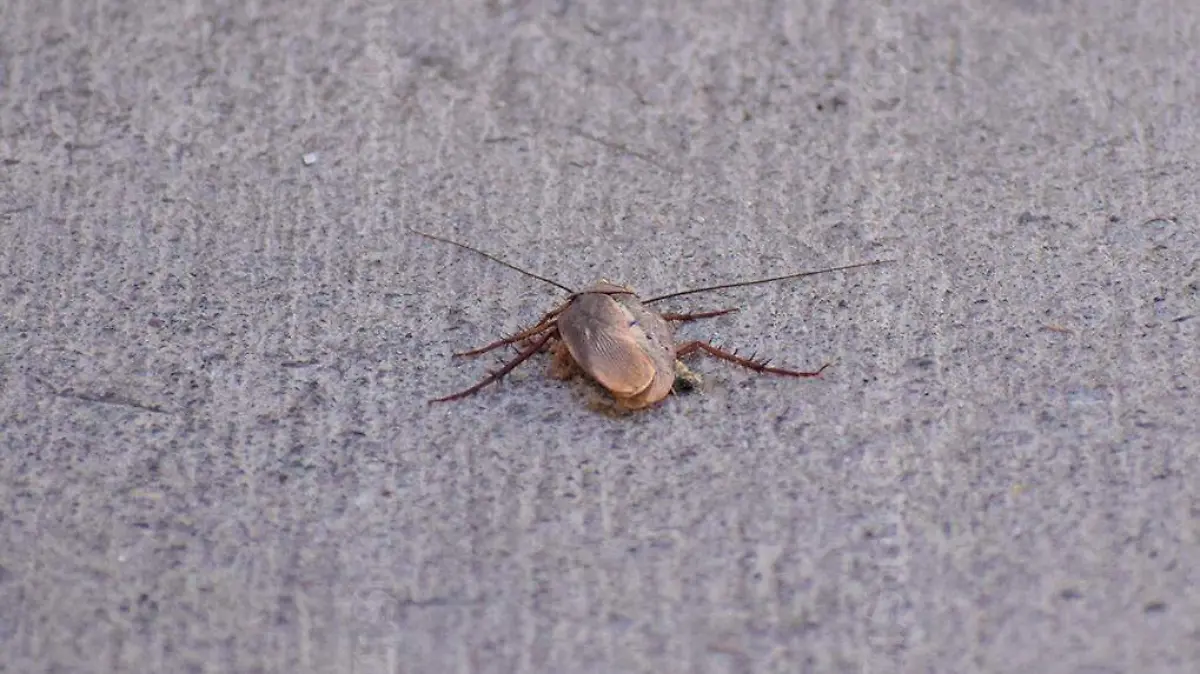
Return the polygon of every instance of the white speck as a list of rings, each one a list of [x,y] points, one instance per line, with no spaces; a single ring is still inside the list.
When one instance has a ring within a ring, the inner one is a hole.
[[[314,152],[310,152],[303,155],[303,163],[307,166],[316,163],[319,157],[318,153]]]
[[[358,508],[366,510],[375,502],[375,493],[370,490],[363,490],[354,500],[355,504]]]

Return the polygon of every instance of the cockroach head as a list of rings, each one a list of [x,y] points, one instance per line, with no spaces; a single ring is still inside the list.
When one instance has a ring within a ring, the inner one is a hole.
[[[634,290],[630,287],[613,283],[605,279],[600,280],[588,286],[581,290],[575,294],[586,294],[590,293],[607,294],[636,294]]]

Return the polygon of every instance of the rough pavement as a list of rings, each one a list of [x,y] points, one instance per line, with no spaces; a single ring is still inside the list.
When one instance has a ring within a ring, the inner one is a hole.
[[[1162,1],[670,2],[151,2],[7,0],[0,24],[0,670],[8,672],[894,672],[1193,673],[1200,670],[1200,229],[1199,216],[1200,4]],[[475,382],[491,364],[449,358],[538,318],[562,293],[476,256],[407,234],[410,226],[461,239],[574,288],[603,276],[653,292],[891,256],[895,266],[681,299],[668,309],[743,309],[680,331],[803,369],[837,359],[821,381],[774,380],[698,357],[706,389],[621,420],[592,411],[590,387],[547,379],[544,356],[474,398],[444,407],[424,402]]]

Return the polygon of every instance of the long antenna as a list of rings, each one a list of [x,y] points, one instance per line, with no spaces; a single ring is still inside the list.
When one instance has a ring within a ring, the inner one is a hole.
[[[764,284],[779,281],[796,279],[821,274],[895,262],[895,260],[876,260],[874,261],[866,262],[820,270],[803,272],[762,279],[730,283],[680,291],[658,296],[648,299],[642,300],[643,305],[667,299],[698,293],[724,289]]]
[[[431,234],[419,231],[409,227],[410,232],[429,239],[446,243],[459,247],[478,254],[503,266],[535,279],[542,281],[565,291],[570,294],[574,294],[575,291],[564,285],[552,280],[538,275],[515,266],[474,247],[445,238]]]

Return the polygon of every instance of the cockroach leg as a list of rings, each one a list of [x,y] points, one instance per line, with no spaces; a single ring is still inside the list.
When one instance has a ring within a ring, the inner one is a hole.
[[[499,380],[523,362],[542,349],[549,340],[557,334],[557,330],[549,329],[528,347],[523,350],[518,356],[494,372],[477,384],[465,390],[440,398],[429,400],[430,403],[451,401],[464,398],[477,392],[486,386]]]
[[[501,347],[519,342],[526,342],[552,326],[557,315],[562,309],[557,309],[544,316],[536,325],[479,348],[468,351],[453,354],[454,357],[471,357],[484,354]]]
[[[565,343],[557,340],[551,348],[553,355],[553,359],[550,366],[549,373],[552,378],[565,381],[571,379],[579,373],[579,369],[568,349]]]
[[[677,349],[677,356],[681,357],[700,350],[718,358],[722,359],[761,373],[765,373],[796,377],[817,377],[833,363],[826,363],[816,371],[808,372],[772,367],[768,366],[766,361],[758,361],[741,357],[733,353],[725,351],[703,341],[692,341],[680,345]]]
[[[666,313],[660,314],[663,319],[667,321],[685,322],[719,316],[738,311],[737,307],[706,312],[686,313]]]
[[[521,342],[527,342],[531,338],[550,327],[547,325],[539,325],[514,334],[473,350],[462,352],[454,353],[452,357],[472,357],[484,354],[499,348]]]

